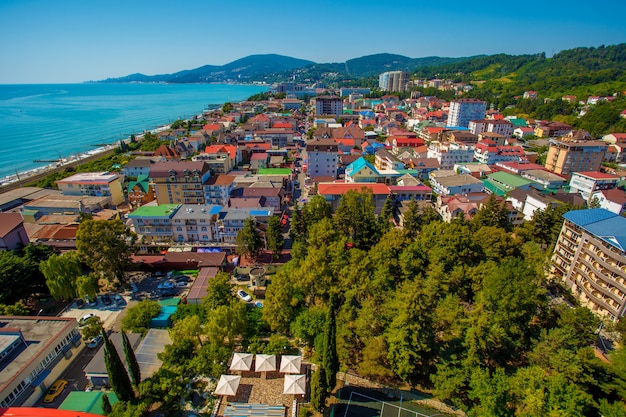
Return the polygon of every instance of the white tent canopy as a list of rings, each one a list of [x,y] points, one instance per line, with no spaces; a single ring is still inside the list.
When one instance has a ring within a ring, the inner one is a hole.
[[[301,371],[301,361],[302,357],[293,355],[282,355],[280,365],[280,372],[290,374],[299,374]]]
[[[233,356],[229,370],[233,371],[250,371],[252,368],[253,354],[243,353],[234,353]]]
[[[235,396],[239,385],[240,384],[241,376],[229,375],[221,375],[220,379],[215,390],[215,394],[219,395],[228,396]]]
[[[269,372],[277,370],[276,363],[276,355],[256,354],[255,371],[258,372]]]
[[[285,375],[284,380],[284,390],[283,394],[291,394],[296,395],[301,394],[305,394],[306,390],[306,382],[305,375]]]

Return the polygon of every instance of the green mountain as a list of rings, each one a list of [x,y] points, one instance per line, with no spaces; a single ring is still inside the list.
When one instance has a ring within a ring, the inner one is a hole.
[[[400,55],[381,53],[348,60],[345,64],[345,68],[348,75],[355,77],[367,77],[376,76],[382,72],[399,70],[403,71],[412,72],[422,67],[442,65],[457,62],[462,62],[472,58],[453,58],[430,56],[432,57],[414,58],[410,58]]]
[[[134,74],[123,77],[107,79],[101,82],[154,82],[177,83],[200,83],[223,82],[242,82],[263,81],[268,74],[300,68],[313,64],[312,61],[305,60],[273,54],[251,55],[221,66],[207,65],[194,69],[181,71],[173,74],[164,74],[151,76],[142,74]]]

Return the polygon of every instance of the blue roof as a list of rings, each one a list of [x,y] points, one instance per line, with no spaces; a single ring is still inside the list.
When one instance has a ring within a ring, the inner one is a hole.
[[[213,205],[209,211],[209,214],[214,215],[215,215],[219,214],[222,209],[222,207],[218,205]]]
[[[363,157],[360,157],[346,167],[346,172],[349,172],[351,176],[351,174],[357,172],[366,167],[370,169],[377,175],[379,175],[379,174],[375,167]]]
[[[563,217],[581,227],[590,233],[622,251],[626,251],[626,218],[620,216],[605,209],[597,208],[599,209],[576,210],[565,213]]]

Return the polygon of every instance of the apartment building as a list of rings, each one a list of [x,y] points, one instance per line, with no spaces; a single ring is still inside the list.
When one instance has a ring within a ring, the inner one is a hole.
[[[315,104],[315,115],[330,115],[341,116],[343,112],[343,102],[341,97],[335,96],[319,96],[314,98]]]
[[[381,91],[397,92],[401,92],[406,91],[409,86],[410,79],[410,75],[408,72],[400,71],[391,71],[389,72],[385,72],[379,75],[379,87]]]
[[[112,205],[119,205],[125,201],[121,178],[117,173],[103,172],[89,172],[76,174],[56,182],[59,189],[63,195],[78,196],[110,197]]]
[[[546,169],[557,174],[570,175],[575,172],[599,171],[606,151],[608,147],[607,143],[599,141],[557,141],[550,144],[545,164]]]
[[[552,256],[550,271],[551,277],[560,281],[578,298],[581,304],[588,307],[598,316],[615,321],[624,315],[626,303],[626,219],[605,209],[594,209],[570,211],[562,215],[565,219]]]
[[[307,165],[308,175],[313,178],[320,177],[328,177],[337,178],[338,157],[338,143],[331,139],[321,139],[317,140],[313,140],[308,142],[306,146]]]
[[[211,176],[209,167],[206,163],[199,161],[170,161],[164,162],[156,163],[151,167],[149,177],[154,185],[158,204],[205,204],[205,199],[204,184]]]
[[[427,158],[434,158],[439,162],[441,169],[445,170],[453,168],[455,164],[459,164],[471,162],[474,160],[474,146],[453,142],[444,142],[432,141],[428,147]]]
[[[589,202],[594,192],[601,190],[606,190],[616,188],[620,179],[620,177],[613,175],[595,171],[593,172],[577,172],[573,173],[569,184],[571,192],[579,192],[586,201]]]
[[[468,127],[470,121],[484,119],[486,110],[486,102],[477,99],[469,98],[465,98],[463,99],[455,100],[450,102],[448,117],[448,125],[451,126]]]

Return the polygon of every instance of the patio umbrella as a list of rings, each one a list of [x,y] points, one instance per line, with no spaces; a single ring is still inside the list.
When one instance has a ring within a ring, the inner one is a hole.
[[[234,371],[249,371],[252,369],[252,365],[253,355],[246,353],[234,353],[229,370]]]
[[[306,382],[305,375],[285,375],[284,380],[284,390],[283,394],[304,395],[306,391]]]
[[[221,375],[220,379],[215,390],[215,394],[225,396],[235,396],[240,382],[241,376],[229,375]]]
[[[296,374],[300,373],[301,363],[302,356],[288,355],[282,355],[280,365],[280,372],[288,374]]]
[[[266,372],[271,371],[276,371],[276,355],[256,354],[255,371],[257,372],[261,372],[261,378],[264,379],[266,378]]]

